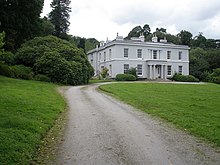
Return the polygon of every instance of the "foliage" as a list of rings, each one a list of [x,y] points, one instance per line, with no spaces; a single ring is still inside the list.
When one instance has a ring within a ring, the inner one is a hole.
[[[198,79],[191,75],[183,75],[175,73],[172,78],[172,80],[176,81],[185,82],[199,82],[199,79]]]
[[[67,33],[69,29],[68,28],[70,24],[69,19],[69,12],[71,12],[71,8],[69,6],[71,1],[69,0],[53,0],[50,6],[51,6],[52,10],[49,14],[49,19],[54,26],[55,27],[55,31],[54,35],[58,37],[63,39],[67,39]]]
[[[135,27],[131,30],[126,38],[127,39],[131,39],[133,37],[139,37],[142,33],[145,37],[145,38],[151,34],[151,30],[149,25],[147,24],[146,23],[143,27],[143,29],[141,26],[137,26]]]
[[[116,76],[116,80],[119,81],[135,81],[136,79],[137,78],[133,75],[129,74],[117,74]]]
[[[109,70],[105,67],[104,67],[100,74],[101,74],[102,78],[104,78],[104,79],[108,77],[108,72]]]
[[[48,36],[44,37],[37,37],[27,42],[20,48],[16,54],[16,58],[18,63],[27,66],[32,67],[36,75],[37,74],[44,74],[50,78],[52,82],[56,82],[60,83],[76,85],[77,84],[83,84],[88,83],[88,80],[94,75],[94,71],[87,58],[83,50],[77,48],[72,44],[68,41],[62,40],[54,36]]]
[[[53,24],[49,21],[47,17],[43,17],[45,18],[41,18],[39,21],[40,26],[39,29],[39,36],[45,36],[54,34],[55,30],[55,28]]]
[[[4,32],[0,33],[0,52],[3,51],[2,48],[4,45],[5,32],[3,31]]]
[[[45,75],[42,74],[38,74],[34,76],[34,80],[39,81],[50,82],[51,81],[49,77]]]
[[[0,50],[0,61],[6,63],[4,64],[13,65],[17,62],[15,62],[15,57],[13,53],[7,51],[3,51],[1,52]]]
[[[134,75],[136,79],[138,78],[137,73],[137,72],[136,68],[131,67],[131,69],[130,67],[127,73],[128,74]]]
[[[30,164],[31,159],[34,158],[42,139],[46,134],[48,130],[52,127],[56,119],[59,117],[60,113],[64,111],[66,106],[64,99],[58,94],[56,85],[52,84],[33,81],[18,80],[4,77],[0,75],[0,86],[5,88],[0,88],[0,110],[1,108],[0,115],[0,160],[1,164],[25,164]]]
[[[25,40],[28,40],[38,35],[39,31],[39,26],[40,14],[42,10],[43,6],[44,0],[34,0],[30,1],[18,0],[1,0],[0,3],[0,18],[1,22],[0,27],[0,32],[5,31],[6,35],[5,44],[6,51],[7,50],[15,51]]]
[[[220,147],[220,129],[219,127],[220,115],[219,111],[220,103],[218,100],[220,100],[220,90],[219,85],[213,84],[200,84],[196,85],[176,84],[169,84],[147,83],[113,83],[115,84],[102,85],[100,88],[123,101],[145,112],[154,116],[157,116],[168,121],[172,123],[178,127],[195,135],[206,139],[211,142]]]
[[[192,39],[192,35],[193,37],[192,33],[188,32],[190,31],[183,30],[181,31],[179,31],[181,32],[176,35],[180,38],[180,41],[182,45],[186,45],[190,46]]]
[[[22,79],[29,80],[33,79],[33,73],[31,68],[23,66],[24,65],[19,65],[9,66],[6,64],[0,62],[0,75],[2,75],[13,78],[18,78]]]

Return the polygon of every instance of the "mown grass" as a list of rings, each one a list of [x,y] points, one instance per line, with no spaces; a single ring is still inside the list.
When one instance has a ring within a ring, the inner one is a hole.
[[[173,123],[178,127],[188,131],[193,134],[197,136],[202,137],[220,147],[220,86],[215,84],[192,85],[174,84],[145,83],[118,83],[116,84],[103,85],[99,88],[110,93],[117,98],[127,103],[152,115],[157,116],[168,121]]]
[[[104,80],[94,79],[90,79],[89,82],[89,84],[99,83],[106,82],[111,82],[115,80],[112,80],[108,79]]]
[[[29,81],[7,78],[0,75],[0,164],[29,164],[37,150],[42,138],[46,135],[47,131],[52,127],[55,121],[59,116],[61,112],[65,110],[66,105],[63,97],[59,95],[56,89],[57,85],[52,84],[33,81]]]

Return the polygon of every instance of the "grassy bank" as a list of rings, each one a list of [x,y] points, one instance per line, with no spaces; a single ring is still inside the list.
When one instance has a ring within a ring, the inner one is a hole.
[[[52,84],[33,81],[28,81],[13,79],[8,78],[0,76],[0,160],[1,164],[28,164],[33,157],[40,143],[42,138],[46,135],[47,131],[52,127],[55,121],[63,110],[64,110],[66,105],[64,99],[58,94],[56,89],[57,85]]]
[[[214,84],[194,85],[172,84],[145,83],[119,83],[115,84],[104,85],[99,88],[110,93],[117,98],[127,103],[152,115],[157,116],[168,121],[173,123],[178,127],[188,131],[193,134],[204,138],[220,147],[220,86]]]

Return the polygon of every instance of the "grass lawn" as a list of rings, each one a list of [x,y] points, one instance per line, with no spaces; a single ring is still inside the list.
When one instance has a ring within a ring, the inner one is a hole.
[[[99,88],[110,93],[110,94],[123,101],[154,116],[157,116],[170,122],[174,124],[178,127],[188,131],[194,135],[204,138],[211,142],[220,147],[220,85],[212,84],[195,85],[173,84],[147,83],[118,83],[114,84],[103,85]]]
[[[46,135],[47,131],[52,127],[56,119],[59,117],[60,113],[64,111],[66,106],[65,102],[62,96],[60,96],[56,90],[57,85],[52,84],[33,81],[29,81],[7,78],[0,75],[0,164],[30,164],[31,159],[34,158],[34,155],[40,143],[42,138]]]
[[[89,82],[89,84],[99,83],[106,82],[111,82],[115,80],[108,80],[110,79],[104,80],[94,79],[90,79]]]

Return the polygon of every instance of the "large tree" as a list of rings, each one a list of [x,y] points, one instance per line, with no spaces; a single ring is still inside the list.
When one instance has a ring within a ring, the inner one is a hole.
[[[5,42],[5,47],[7,50],[11,50],[13,51],[20,47],[21,44],[26,40],[28,40],[34,37],[38,32],[40,14],[43,7],[44,0],[1,0],[0,3],[0,32],[5,31],[6,35]]]
[[[71,13],[71,8],[69,6],[71,2],[70,0],[53,0],[51,4],[52,11],[49,14],[49,20],[50,20],[53,25],[54,23],[55,30],[54,35],[60,38],[66,39],[68,38],[67,33],[69,29],[68,28],[70,24],[69,20],[68,22],[70,16],[69,13],[70,11]]]
[[[185,45],[189,45],[189,47],[192,39],[192,35],[193,37],[192,33],[188,32],[190,31],[182,30],[181,32],[176,35],[180,38],[180,40],[181,44]]]

